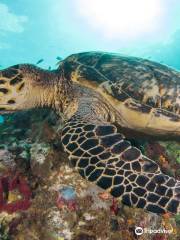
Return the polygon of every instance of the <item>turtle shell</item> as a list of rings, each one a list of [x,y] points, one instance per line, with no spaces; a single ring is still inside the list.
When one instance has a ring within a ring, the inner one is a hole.
[[[120,101],[125,101],[130,98],[136,101],[150,106],[154,108],[158,108],[163,109],[178,115],[180,114],[180,73],[174,69],[156,62],[139,58],[101,52],[84,52],[86,53],[73,54],[64,61],[66,71],[73,80],[83,83],[85,81],[87,81],[95,87],[99,86],[106,89],[107,92],[116,99]]]
[[[61,64],[58,70],[63,70],[64,77],[73,81],[84,87],[88,87],[101,94],[104,98],[116,112],[115,117],[117,124],[123,127],[137,130],[152,135],[171,135],[180,136],[180,73],[174,69],[156,62],[144,59],[103,52],[86,52],[84,53],[74,54],[65,59]]]

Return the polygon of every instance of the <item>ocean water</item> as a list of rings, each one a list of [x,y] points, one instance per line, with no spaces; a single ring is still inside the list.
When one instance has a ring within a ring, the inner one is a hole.
[[[69,165],[67,158],[62,149],[57,133],[61,127],[58,116],[49,109],[39,109],[10,115],[0,115],[0,240],[84,240],[137,240],[136,227],[145,228],[141,239],[154,240],[180,240],[180,214],[162,217],[142,210],[119,206],[114,199],[96,187],[82,180]],[[158,62],[180,71],[180,0],[14,0],[0,0],[0,71],[15,64],[30,63],[45,69],[53,70],[57,68],[59,62],[71,54],[90,51],[103,51],[138,57]],[[180,180],[180,139],[136,139],[131,137],[133,144],[149,157],[158,162],[165,173]],[[145,232],[145,229],[154,230],[165,229],[171,232],[154,233]]]
[[[179,59],[180,49],[180,18],[179,14],[180,4],[178,0],[148,0],[144,1],[140,0],[135,1],[111,0],[113,2],[100,0],[97,1],[93,0],[73,0],[69,1],[63,0],[25,0],[27,1],[19,0],[14,1],[6,0],[0,0],[0,14],[1,18],[0,25],[0,52],[1,56],[0,63],[1,68],[15,64],[28,62],[36,64],[39,60],[44,59],[38,66],[47,67],[51,66],[56,68],[57,57],[63,58],[73,53],[85,51],[100,50],[144,57],[162,62],[180,70],[180,63]]]

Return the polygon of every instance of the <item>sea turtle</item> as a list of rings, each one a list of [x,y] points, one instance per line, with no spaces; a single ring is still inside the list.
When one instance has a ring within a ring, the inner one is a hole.
[[[180,213],[180,182],[172,177],[164,175],[157,163],[144,156],[139,149],[131,145],[130,141],[122,133],[123,129],[133,129],[140,132],[157,136],[176,136],[180,141],[180,73],[164,65],[144,59],[103,52],[86,52],[72,55],[61,61],[57,70],[48,71],[30,64],[19,64],[0,71],[0,110],[2,114],[30,108],[47,106],[55,109],[64,120],[64,125],[61,131],[61,141],[71,163],[78,171],[82,177],[96,184],[121,200],[124,204],[141,208],[160,214],[168,212]]]

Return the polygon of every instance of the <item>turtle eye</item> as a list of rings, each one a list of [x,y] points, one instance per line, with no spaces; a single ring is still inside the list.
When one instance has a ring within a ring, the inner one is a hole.
[[[15,100],[11,99],[10,100],[9,99],[7,103],[10,104],[14,104],[15,102]]]
[[[0,84],[5,84],[5,80],[1,80],[0,78]]]
[[[8,93],[8,89],[4,88],[0,88],[0,92],[4,94],[7,94]]]

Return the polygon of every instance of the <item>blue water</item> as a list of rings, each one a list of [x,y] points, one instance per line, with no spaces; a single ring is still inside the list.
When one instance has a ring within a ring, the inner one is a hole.
[[[0,70],[12,65],[22,63],[32,63],[44,68],[53,69],[57,67],[57,63],[69,55],[74,53],[86,51],[101,51],[112,52],[140,57],[156,61],[180,70],[180,0],[0,0]],[[67,201],[73,201],[76,197],[75,189],[68,186],[59,189],[59,195]],[[27,155],[27,161],[29,164],[31,145],[27,144],[28,148]],[[4,123],[5,119],[0,115],[0,126]],[[18,137],[22,133],[17,131],[17,140],[20,141]],[[17,161],[24,160],[20,154]],[[22,147],[15,142],[13,146],[17,146],[21,149]],[[9,141],[15,141],[13,136]],[[22,131],[25,136],[27,131]],[[8,136],[5,130],[4,136]],[[23,121],[20,122],[17,126],[21,125]],[[35,134],[30,134],[32,138]],[[174,168],[171,173],[175,173]]]
[[[4,119],[3,116],[0,115],[0,124],[3,124],[4,123]]]
[[[141,57],[157,61],[171,66],[180,70],[180,0],[148,0],[144,1],[140,0],[105,0],[41,0],[18,0],[14,1],[6,0],[0,0],[0,69],[19,63],[33,63],[45,68],[56,68],[58,61],[73,53],[84,51],[91,51],[97,50],[113,52]],[[4,123],[4,119],[0,117],[0,124]]]
[[[180,13],[180,0],[148,0],[144,1],[140,0],[133,0],[133,6],[129,5],[129,10],[124,4],[128,1],[122,0],[108,0],[104,1],[100,0],[84,0],[85,4],[82,4],[83,0],[18,0],[14,1],[8,0],[0,0],[0,68],[19,63],[37,63],[43,67],[56,67],[57,58],[63,58],[73,53],[83,51],[99,50],[115,52],[143,57],[158,61],[172,66],[180,70]],[[153,11],[152,7],[157,14],[153,18],[147,26],[144,23],[150,11]],[[143,2],[151,3],[160,5],[144,6]],[[116,29],[116,24],[120,27],[113,32],[113,20]],[[143,27],[143,31],[138,31]]]

